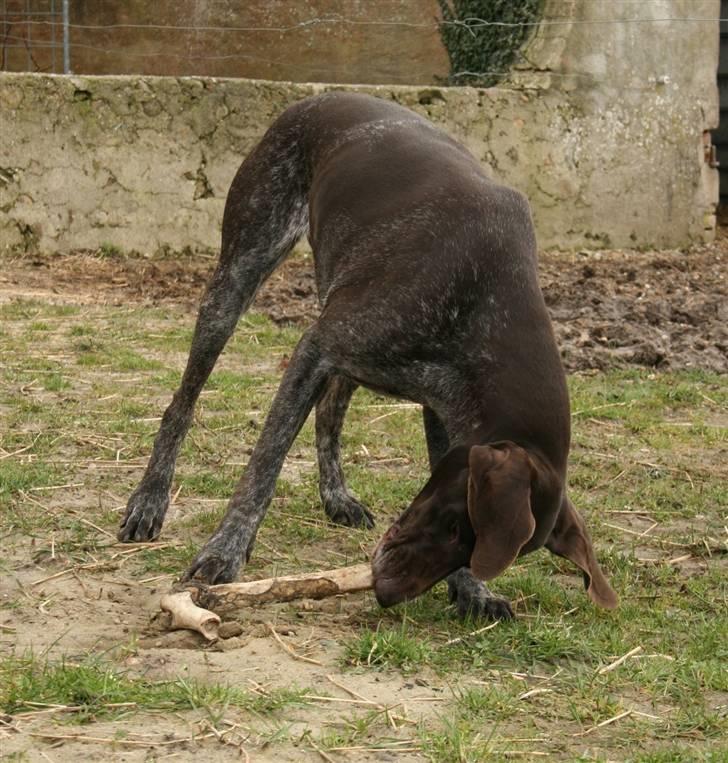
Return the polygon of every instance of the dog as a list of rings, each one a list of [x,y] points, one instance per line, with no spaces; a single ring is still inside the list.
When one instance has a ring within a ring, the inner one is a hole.
[[[340,463],[340,432],[351,397],[358,385],[421,404],[431,472],[429,481],[379,542],[372,559],[375,598],[384,607],[412,598],[446,577],[450,597],[461,615],[512,618],[511,604],[485,587],[519,556],[544,546],[581,568],[588,594],[596,604],[613,609],[618,600],[599,566],[586,527],[565,493],[570,437],[570,411],[565,375],[537,277],[536,241],[528,203],[521,193],[490,180],[468,150],[422,117],[390,101],[355,93],[327,92],[293,104],[272,125],[235,175],[225,205],[220,260],[202,299],[188,362],[180,385],[162,419],[145,474],[129,500],[118,536],[121,541],[148,541],[159,535],[167,508],[177,453],[191,422],[195,402],[222,349],[261,285],[306,232],[314,254],[320,316],[301,338],[286,369],[261,434],[221,523],[182,578],[209,584],[231,581],[249,557],[287,452],[313,407],[322,504],[332,523],[373,527],[372,513],[348,492]]]

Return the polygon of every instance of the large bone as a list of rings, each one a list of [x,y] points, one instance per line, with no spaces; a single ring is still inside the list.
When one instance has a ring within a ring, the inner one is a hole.
[[[215,641],[218,637],[218,629],[222,619],[213,612],[197,606],[193,601],[191,590],[164,595],[160,602],[161,609],[171,614],[170,630],[185,629],[199,631],[208,641]]]
[[[326,571],[278,577],[246,582],[222,584],[191,589],[166,595],[161,599],[161,607],[172,615],[172,628],[183,628],[199,631],[207,640],[216,640],[220,617],[210,610],[225,610],[269,602],[284,602],[302,598],[319,599],[345,593],[350,593],[370,589],[373,583],[369,563]]]

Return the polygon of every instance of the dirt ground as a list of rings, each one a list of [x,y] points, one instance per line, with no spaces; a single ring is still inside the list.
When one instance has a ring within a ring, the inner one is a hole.
[[[728,372],[728,228],[721,228],[715,243],[682,251],[598,251],[573,253],[545,252],[540,255],[541,282],[567,370],[606,369],[629,364],[667,370],[699,368],[716,372]],[[140,300],[154,304],[172,302],[196,309],[200,294],[215,264],[213,259],[184,259],[148,260],[80,253],[66,256],[19,258],[6,264],[0,276],[0,290],[6,298],[53,294],[89,301],[116,304]],[[280,323],[305,324],[315,318],[318,310],[311,256],[292,256],[273,276],[258,295],[255,308]]]

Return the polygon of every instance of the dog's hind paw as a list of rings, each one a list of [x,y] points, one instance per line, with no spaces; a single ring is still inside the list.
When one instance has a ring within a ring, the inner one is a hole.
[[[356,528],[372,529],[376,523],[371,512],[362,504],[350,495],[346,494],[345,496],[331,496],[327,498],[324,505],[326,516],[335,524]]]
[[[508,620],[515,618],[510,602],[506,599],[496,596],[480,581],[476,579],[468,569],[463,568],[449,576],[447,580],[449,602],[456,605],[458,616],[462,619],[470,618],[475,619]]]
[[[124,517],[117,533],[118,540],[122,542],[144,542],[156,539],[160,534],[169,503],[169,493],[167,489],[150,489],[139,486],[134,492],[129,499]]]

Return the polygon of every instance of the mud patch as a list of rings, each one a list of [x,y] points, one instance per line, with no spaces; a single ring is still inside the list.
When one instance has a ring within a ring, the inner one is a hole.
[[[647,253],[611,251],[566,255],[545,254],[541,260],[541,277],[545,298],[550,310],[567,370],[604,369],[626,365],[645,366],[665,370],[698,368],[718,372],[728,372],[728,289],[726,242],[724,237],[714,245],[685,252],[672,251]]]

